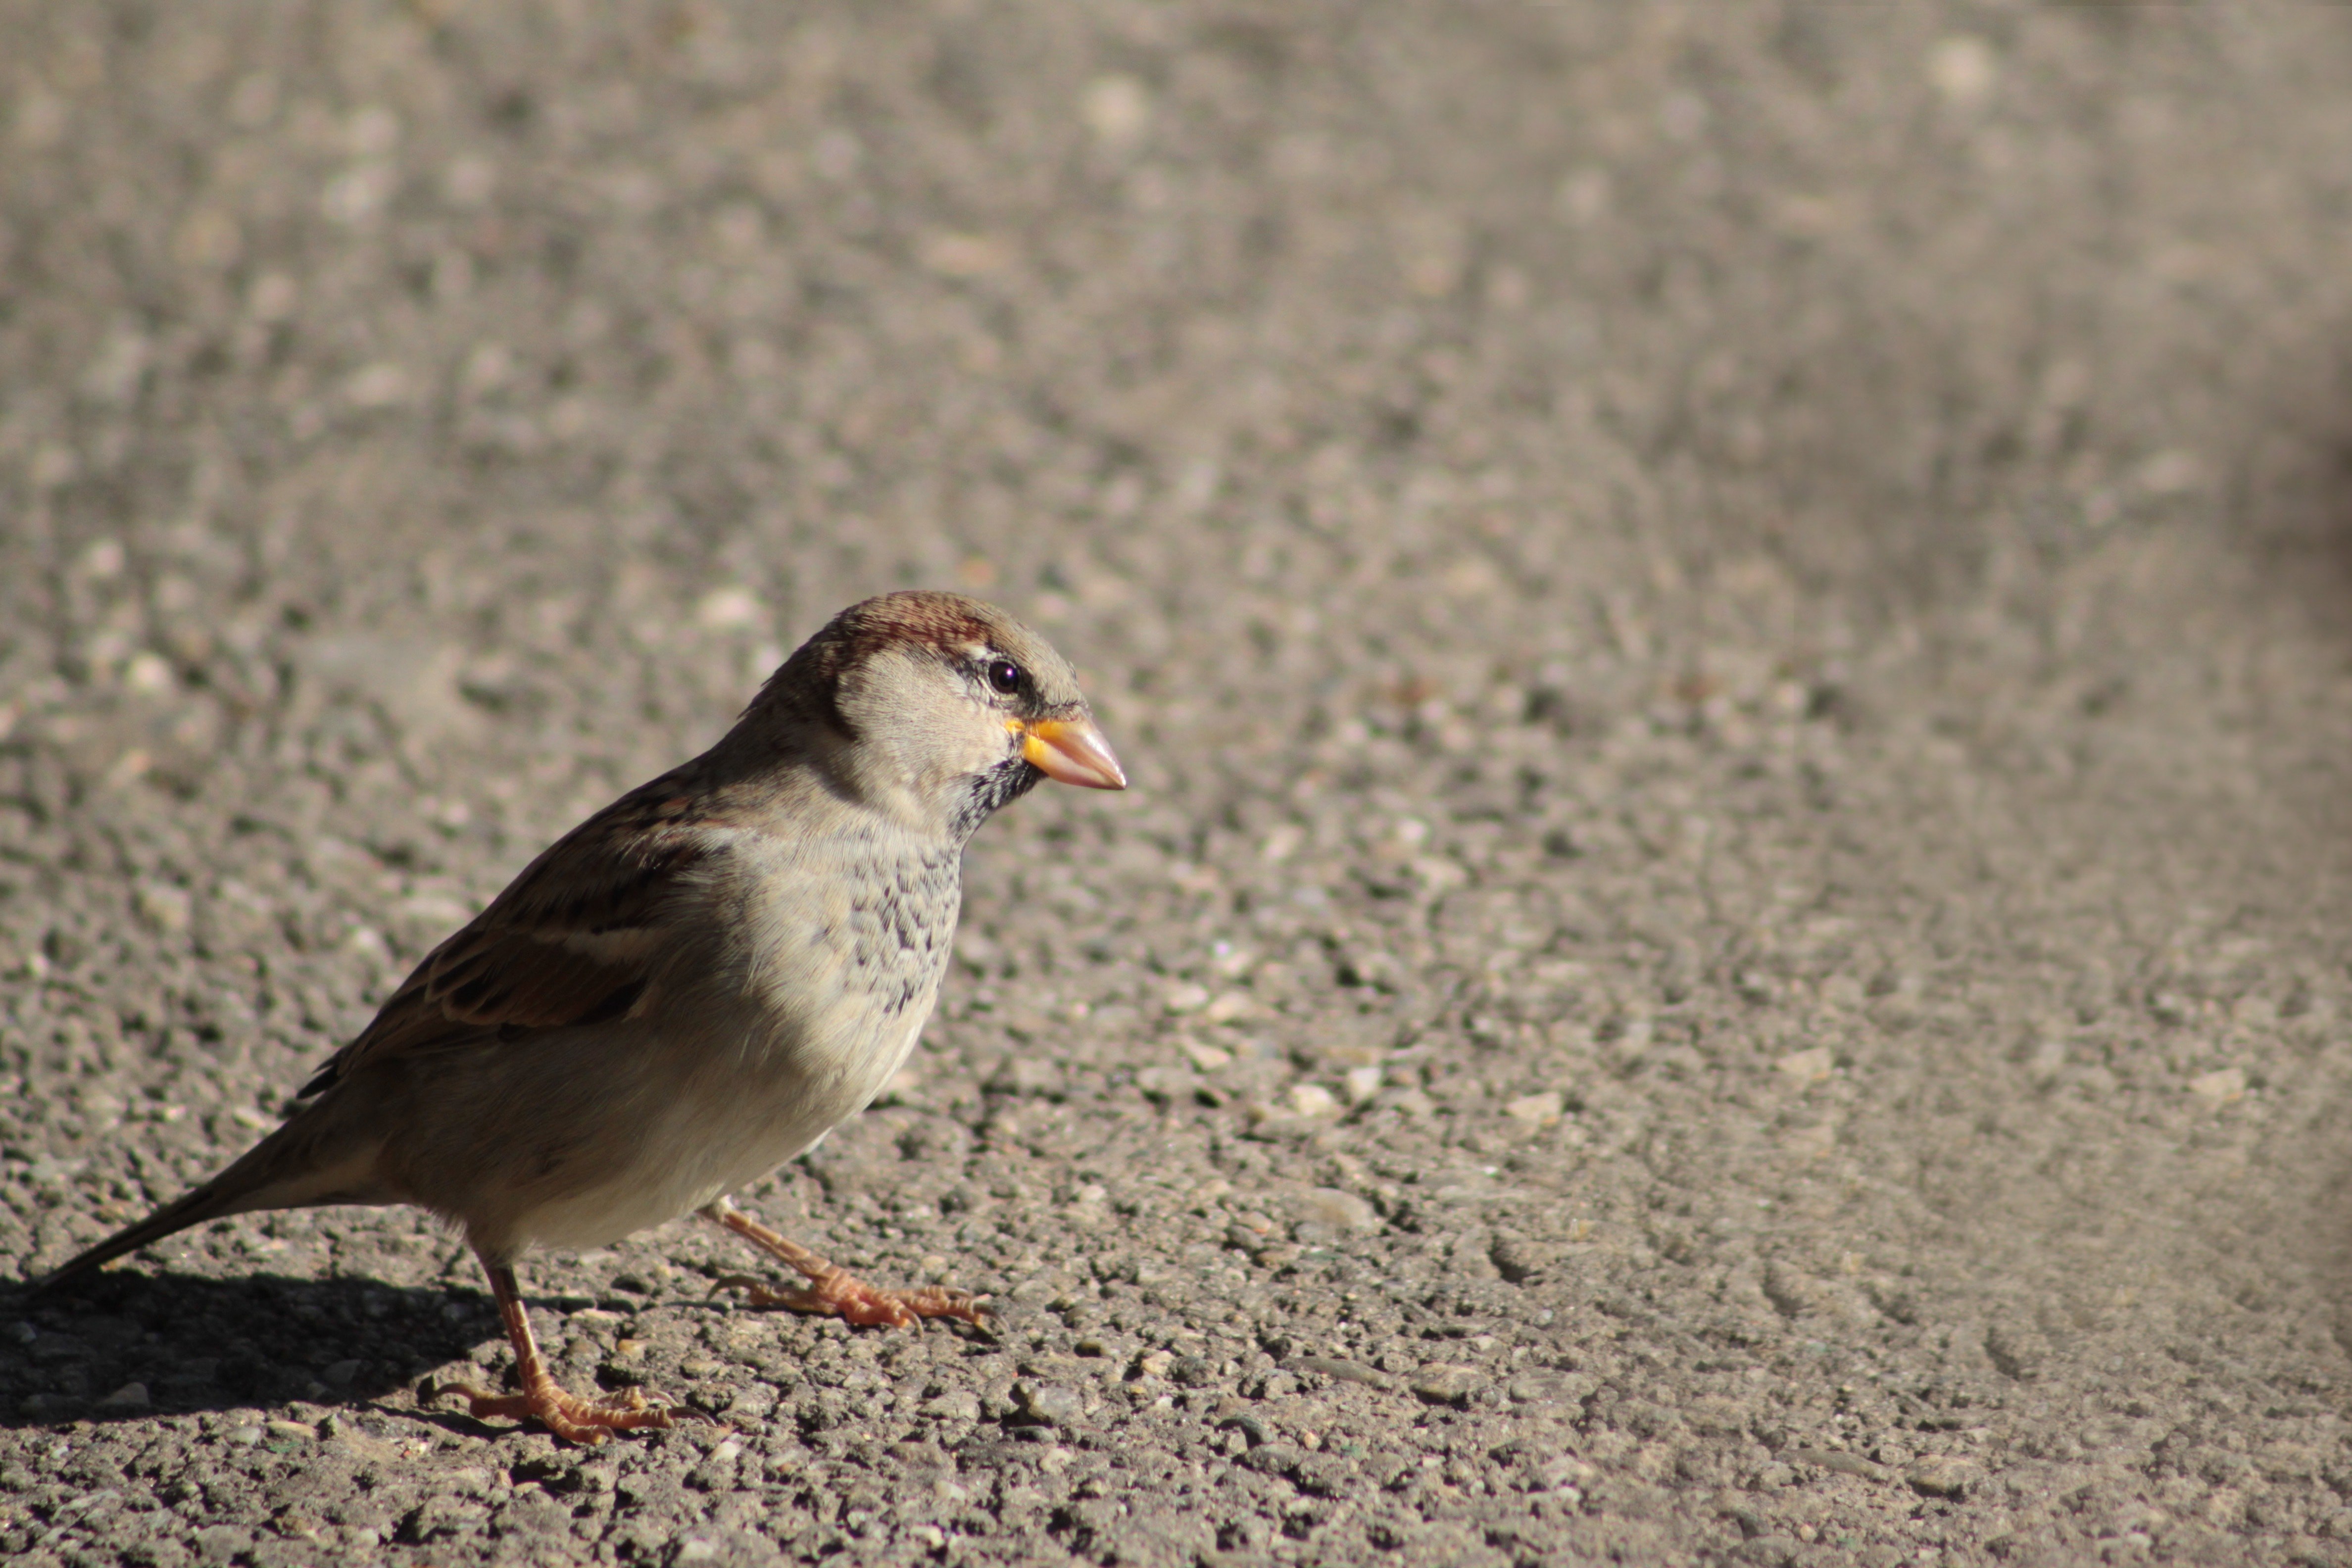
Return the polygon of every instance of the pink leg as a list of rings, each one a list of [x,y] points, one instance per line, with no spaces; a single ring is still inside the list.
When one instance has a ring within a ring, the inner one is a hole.
[[[511,1267],[484,1261],[503,1324],[516,1354],[523,1393],[499,1394],[467,1384],[446,1384],[436,1392],[467,1396],[471,1415],[478,1418],[536,1418],[558,1436],[582,1446],[595,1446],[613,1431],[674,1427],[681,1417],[710,1420],[704,1413],[666,1405],[651,1405],[634,1389],[616,1400],[591,1401],[568,1394],[552,1378],[541,1356]]]
[[[824,1315],[838,1315],[855,1326],[915,1327],[925,1317],[950,1317],[984,1327],[989,1318],[982,1299],[963,1291],[937,1286],[910,1290],[889,1290],[873,1287],[747,1215],[722,1199],[700,1211],[704,1216],[741,1236],[802,1274],[810,1283],[807,1289],[786,1289],[772,1287],[751,1276],[729,1276],[719,1280],[718,1287],[744,1289],[748,1303]]]

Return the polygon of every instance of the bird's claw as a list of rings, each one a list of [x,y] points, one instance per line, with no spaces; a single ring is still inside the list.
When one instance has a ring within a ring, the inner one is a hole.
[[[838,1316],[853,1326],[913,1328],[929,1317],[951,1318],[985,1328],[990,1321],[985,1298],[939,1285],[906,1290],[883,1289],[835,1268],[803,1289],[781,1289],[753,1276],[739,1274],[722,1277],[712,1286],[712,1293],[728,1289],[742,1289],[747,1306],[775,1307],[815,1315]]]
[[[588,1447],[598,1445],[612,1432],[645,1429],[672,1429],[684,1418],[719,1424],[704,1411],[670,1403],[650,1404],[636,1388],[608,1400],[589,1400],[570,1394],[550,1381],[520,1394],[499,1394],[467,1384],[439,1384],[426,1391],[427,1403],[454,1394],[468,1400],[468,1412],[475,1419],[536,1419],[562,1439]]]

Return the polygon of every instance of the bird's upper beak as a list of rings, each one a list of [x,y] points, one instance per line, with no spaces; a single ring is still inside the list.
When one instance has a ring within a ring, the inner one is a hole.
[[[1090,720],[1084,718],[1032,721],[1015,726],[1023,736],[1022,753],[1024,760],[1055,781],[1087,788],[1122,790],[1128,785],[1122,767]]]

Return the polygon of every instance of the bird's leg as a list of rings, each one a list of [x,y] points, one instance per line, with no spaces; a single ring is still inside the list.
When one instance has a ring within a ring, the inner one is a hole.
[[[599,1401],[580,1398],[564,1391],[549,1373],[535,1341],[512,1268],[482,1258],[506,1332],[515,1352],[522,1393],[502,1395],[467,1384],[444,1384],[436,1394],[458,1394],[469,1399],[470,1414],[477,1418],[537,1418],[556,1436],[576,1444],[593,1447],[613,1431],[674,1427],[681,1416],[711,1419],[698,1411],[651,1405],[634,1388],[619,1398]]]
[[[984,1326],[988,1319],[983,1299],[961,1290],[936,1286],[908,1290],[889,1290],[872,1286],[764,1226],[721,1199],[699,1210],[703,1216],[741,1236],[805,1277],[810,1283],[807,1289],[779,1289],[744,1274],[721,1278],[715,1288],[744,1288],[749,1304],[777,1307],[822,1315],[838,1315],[855,1326],[915,1327],[924,1317],[949,1317]]]

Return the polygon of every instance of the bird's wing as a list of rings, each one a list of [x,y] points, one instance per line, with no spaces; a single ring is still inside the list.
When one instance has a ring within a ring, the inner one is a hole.
[[[726,826],[697,809],[695,793],[675,773],[635,790],[573,829],[533,861],[477,918],[428,953],[360,1035],[335,1055],[301,1091],[303,1098],[322,1091],[366,1061],[524,1037],[541,1030],[601,1022],[627,1014],[652,984],[678,934],[679,893],[707,870],[731,837]]]

